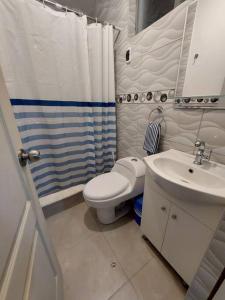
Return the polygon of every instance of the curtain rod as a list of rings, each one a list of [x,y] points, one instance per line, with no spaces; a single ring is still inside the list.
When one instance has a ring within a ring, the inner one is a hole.
[[[114,29],[119,31],[120,33],[121,29],[121,28],[118,27],[105,21],[102,21],[97,18],[95,18],[83,13],[82,11],[75,10],[63,5],[56,2],[54,2],[50,0],[38,0],[38,1],[43,3],[43,5],[46,4],[50,4],[58,8],[58,9],[62,9],[66,11],[75,13],[76,15],[81,16],[86,15],[87,19],[100,23],[104,25],[108,24],[112,26],[113,26]]]

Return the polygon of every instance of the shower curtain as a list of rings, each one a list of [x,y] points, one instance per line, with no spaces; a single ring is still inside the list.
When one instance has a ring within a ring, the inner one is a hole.
[[[115,96],[114,75],[113,38],[113,28],[109,25],[94,24],[88,25],[86,17],[78,17],[74,13],[58,12],[34,0],[0,0],[0,62],[23,143],[25,150],[38,149],[41,153],[41,160],[30,165],[33,178],[39,197],[76,185],[83,183],[100,173],[110,171],[113,165],[113,159],[116,149]]]

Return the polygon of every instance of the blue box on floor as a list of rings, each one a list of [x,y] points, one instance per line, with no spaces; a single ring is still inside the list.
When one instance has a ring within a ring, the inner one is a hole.
[[[134,198],[134,206],[135,220],[138,225],[142,224],[141,223],[142,212],[143,198],[143,194],[139,195]]]

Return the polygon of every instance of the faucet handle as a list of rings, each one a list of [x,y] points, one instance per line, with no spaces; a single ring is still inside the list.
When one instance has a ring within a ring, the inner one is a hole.
[[[203,155],[203,159],[209,161],[211,157],[212,153],[212,149],[205,149],[205,151]]]
[[[205,142],[200,140],[197,140],[195,143],[195,147],[197,147],[197,148],[202,146],[205,147]]]

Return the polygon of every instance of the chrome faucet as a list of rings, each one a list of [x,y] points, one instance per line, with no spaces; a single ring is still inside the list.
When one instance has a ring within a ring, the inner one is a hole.
[[[195,143],[195,147],[198,148],[198,149],[196,153],[195,159],[193,163],[198,165],[202,165],[202,160],[208,160],[209,162],[211,154],[211,150],[210,149],[208,155],[206,152],[205,146],[205,142],[203,141],[197,140]]]

